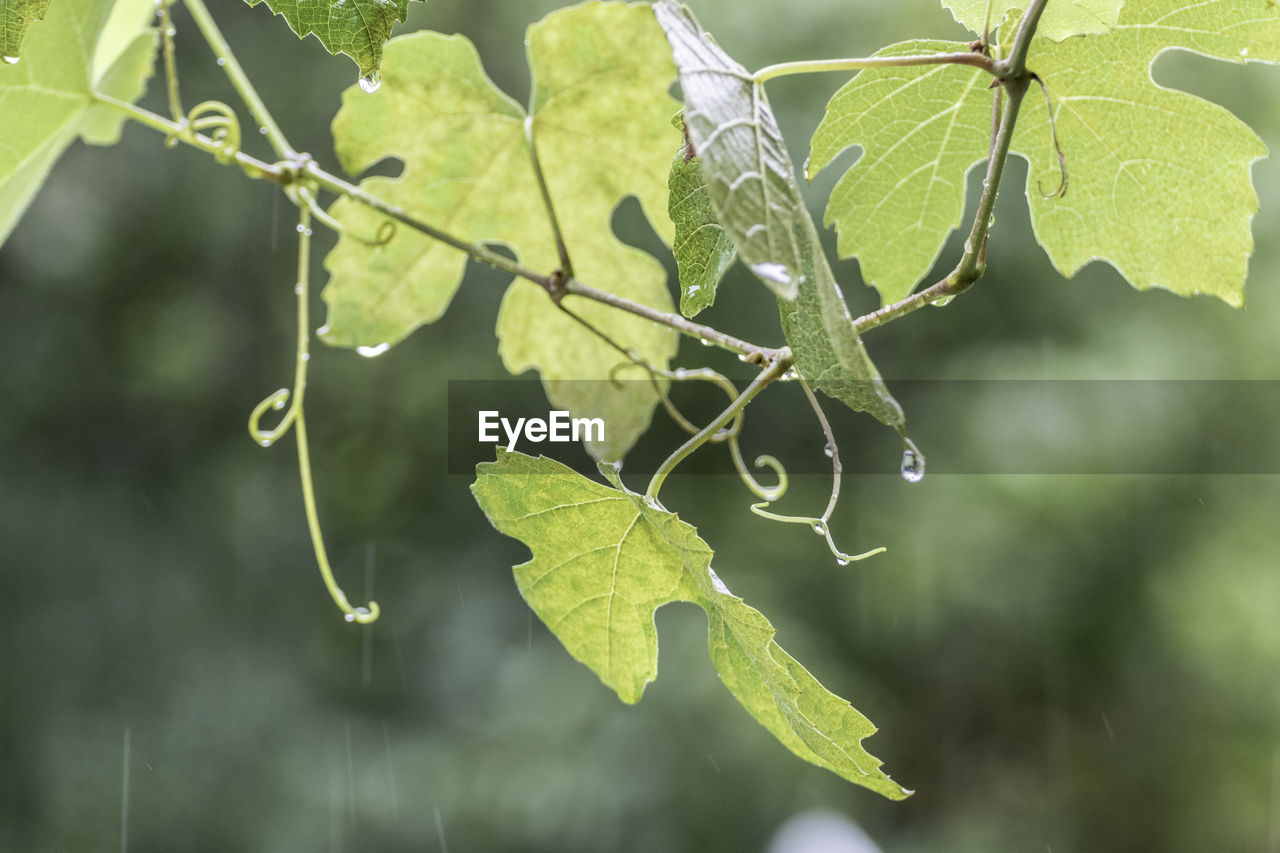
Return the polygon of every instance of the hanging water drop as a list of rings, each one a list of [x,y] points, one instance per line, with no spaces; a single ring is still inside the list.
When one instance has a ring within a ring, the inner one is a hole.
[[[702,346],[709,347],[713,346],[713,342],[706,338],[700,338],[699,342]]]
[[[838,557],[836,561],[839,566],[848,566],[850,561],[842,557]]]
[[[824,447],[824,451],[825,455],[829,458],[834,458],[835,453],[836,449],[833,443],[828,442]]]
[[[4,56],[2,58],[4,63],[9,65],[13,65],[18,63],[20,57],[14,56]]]
[[[361,76],[357,82],[362,91],[368,94],[372,94],[378,90],[381,84],[381,77],[379,71],[374,71],[366,75]]]
[[[356,617],[354,613],[347,613],[343,615],[346,622],[354,622]]]
[[[901,475],[907,482],[914,483],[920,482],[923,478],[925,473],[925,457],[909,439],[904,439],[904,448],[900,466]]]
[[[386,352],[390,347],[390,343],[384,342],[374,346],[360,346],[356,348],[357,353],[362,356],[368,358],[372,358],[380,355]]]
[[[812,527],[815,534],[822,536],[826,535],[826,529],[825,524],[821,521],[813,523]]]
[[[955,294],[947,294],[931,301],[930,304],[935,307],[944,307],[951,303],[955,297]]]

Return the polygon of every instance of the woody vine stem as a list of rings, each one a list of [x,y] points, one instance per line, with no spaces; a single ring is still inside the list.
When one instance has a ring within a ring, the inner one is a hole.
[[[475,260],[540,286],[559,306],[568,296],[608,305],[737,354],[761,370],[740,394],[728,380],[713,371],[662,371],[638,361],[623,348],[609,341],[656,378],[708,380],[725,388],[732,402],[701,430],[683,418],[662,393],[663,405],[693,435],[656,470],[645,496],[655,501],[665,479],[687,456],[708,442],[728,441],[735,466],[750,490],[765,501],[752,506],[752,511],[773,520],[811,524],[842,564],[883,550],[854,556],[841,552],[832,540],[828,522],[838,496],[841,468],[834,437],[819,403],[803,379],[801,384],[823,430],[833,465],[833,494],[822,517],[782,516],[763,509],[786,490],[787,474],[774,457],[758,457],[756,467],[770,467],[780,479],[774,488],[763,487],[749,474],[737,445],[742,413],[750,401],[774,381],[791,377],[792,354],[789,347],[766,347],[590,286],[575,278],[529,132],[529,150],[556,238],[561,268],[547,273],[536,272],[479,244],[459,239],[322,168],[310,155],[298,151],[288,141],[231,50],[202,0],[180,0],[278,159],[270,163],[240,151],[240,126],[234,111],[222,102],[205,101],[184,114],[177,77],[170,5],[179,0],[157,0],[170,117],[95,92],[95,101],[165,135],[168,145],[185,144],[212,155],[218,162],[237,165],[248,177],[276,182],[299,210],[297,296],[298,336],[294,387],[272,393],[255,408],[248,423],[256,442],[268,447],[291,428],[295,430],[304,507],[317,563],[327,590],[348,621],[366,624],[379,618],[377,603],[353,608],[334,577],[321,534],[310,467],[304,409],[310,330],[308,317],[310,248],[313,220],[340,232],[345,229],[318,204],[320,191],[357,202],[387,217],[379,233],[359,238],[372,244],[391,240],[397,223],[457,249]],[[960,64],[982,69],[993,77],[993,133],[983,189],[962,257],[949,275],[910,296],[852,320],[853,333],[860,334],[932,304],[942,304],[970,287],[982,276],[993,209],[1021,103],[1035,75],[1026,67],[1027,52],[1047,0],[1032,0],[1005,58],[992,58],[985,38],[971,52],[896,57],[789,62],[764,68],[751,76],[755,83],[793,74],[856,70],[873,67]],[[286,410],[284,417],[274,429],[263,429],[259,422],[269,409]]]

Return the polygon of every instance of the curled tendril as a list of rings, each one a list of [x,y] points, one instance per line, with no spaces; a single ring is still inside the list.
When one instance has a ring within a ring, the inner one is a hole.
[[[1060,171],[1060,180],[1058,185],[1052,192],[1046,192],[1042,182],[1037,181],[1037,187],[1043,198],[1048,199],[1064,197],[1067,191],[1069,179],[1067,161],[1057,131],[1052,98],[1044,81],[1037,75],[1032,74],[1032,78],[1040,86],[1046,105],[1051,137],[1051,141],[1057,157]]]
[[[757,503],[750,506],[752,512],[762,517],[779,522],[805,524],[809,525],[815,533],[824,537],[831,551],[842,565],[868,558],[888,550],[882,546],[858,555],[853,555],[842,552],[834,543],[826,517],[795,516],[779,514],[766,510],[767,503]]]
[[[209,135],[217,147],[214,157],[220,163],[228,163],[235,158],[240,149],[241,137],[240,123],[233,110],[223,102],[210,100],[202,102],[191,109],[187,114],[186,123],[192,131],[211,131]]]
[[[260,421],[269,409],[279,411],[284,409],[291,395],[289,389],[281,388],[260,402],[253,410],[249,418],[248,427],[251,437],[263,447],[269,447],[289,430],[298,416],[297,405],[291,406],[277,426],[269,430],[261,428]]]
[[[397,227],[393,220],[383,219],[373,237],[369,237],[356,234],[320,206],[312,189],[300,184],[291,184],[285,191],[299,208],[305,206],[315,219],[337,233],[347,235],[366,245],[373,247],[386,245],[395,235]]]
[[[371,601],[365,606],[353,607],[334,577],[325,546],[319,522],[312,477],[303,400],[306,388],[310,333],[309,322],[309,272],[310,264],[311,212],[308,206],[300,204],[298,270],[295,291],[297,299],[297,351],[293,392],[284,387],[261,401],[254,409],[249,418],[249,431],[254,440],[263,446],[269,446],[292,427],[295,431],[299,474],[304,502],[305,514],[317,564],[326,588],[348,622],[368,624],[377,620],[380,614],[378,603]],[[283,410],[287,403],[289,409],[279,424],[269,431],[261,427],[260,420],[269,409]]]
[[[762,486],[754,477],[745,464],[736,435],[729,442],[732,459],[740,478],[751,492],[768,504],[779,499],[786,493],[789,486],[789,478],[785,468],[777,458],[771,455],[760,455],[754,461],[755,468],[770,468],[778,478],[778,483],[772,488]]]

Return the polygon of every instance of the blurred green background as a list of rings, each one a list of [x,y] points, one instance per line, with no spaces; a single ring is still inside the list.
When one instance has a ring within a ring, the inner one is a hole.
[[[777,625],[781,644],[882,728],[866,745],[915,796],[892,804],[793,758],[733,702],[706,658],[704,616],[690,605],[660,610],[661,674],[637,707],[624,706],[530,617],[509,576],[526,549],[491,530],[458,476],[447,476],[443,440],[446,381],[504,377],[491,331],[504,279],[474,268],[447,316],[375,361],[317,346],[307,404],[321,511],[337,571],[353,602],[377,597],[385,616],[369,629],[342,622],[311,562],[290,440],[268,451],[254,445],[243,426],[251,407],[293,375],[293,218],[273,190],[133,126],[116,149],[71,149],[0,255],[0,851],[79,851],[120,847],[125,762],[129,851],[762,851],[793,816],[818,809],[856,820],[883,851],[1280,851],[1280,493],[1276,459],[1257,459],[1258,476],[930,476],[913,486],[892,475],[849,477],[834,528],[846,549],[888,546],[888,554],[842,569],[802,527],[772,525],[745,512],[750,496],[731,478],[674,477],[663,497],[717,549],[716,572]],[[1022,162],[1015,160],[999,207],[987,278],[963,298],[869,334],[867,342],[887,378],[1280,379],[1280,165],[1269,159],[1253,169],[1262,200],[1245,309],[1134,290],[1099,263],[1066,283],[1050,268],[1026,225]],[[876,3],[695,0],[702,23],[748,68],[796,58],[865,54],[886,43],[915,36],[964,37],[934,0]],[[227,0],[212,9],[292,141],[332,165],[328,124],[356,70],[258,8]],[[499,85],[525,101],[522,29],[559,2],[431,0],[400,31],[425,27],[470,35]],[[1280,149],[1280,69],[1215,63],[1176,53],[1157,63],[1156,79],[1223,102]],[[1137,457],[1193,458],[1216,439],[1204,402],[1191,395],[1088,439]],[[927,454],[931,431],[990,454],[1055,427],[1051,410],[997,420],[979,394],[936,422],[911,424]],[[751,339],[781,342],[768,293],[738,272],[707,319]],[[839,75],[772,82],[770,93],[797,159]],[[186,100],[234,97],[181,11],[179,60]],[[1264,399],[1238,413],[1243,434],[1275,432],[1277,401]],[[803,513],[823,504],[826,481],[799,482],[784,509]],[[856,312],[876,306],[848,261],[836,268]],[[739,366],[695,345],[682,349],[683,365]],[[815,213],[839,170],[831,168],[811,188]],[[822,452],[817,429],[803,416],[790,429]],[[639,217],[624,205],[618,227],[634,230]],[[851,851],[812,842],[788,851]],[[155,80],[147,104],[164,111]]]

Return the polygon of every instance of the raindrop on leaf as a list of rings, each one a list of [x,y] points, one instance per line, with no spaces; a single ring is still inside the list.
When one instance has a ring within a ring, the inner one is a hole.
[[[357,82],[362,91],[368,94],[372,94],[378,90],[381,84],[381,77],[379,71],[374,71],[369,74],[361,76]]]

